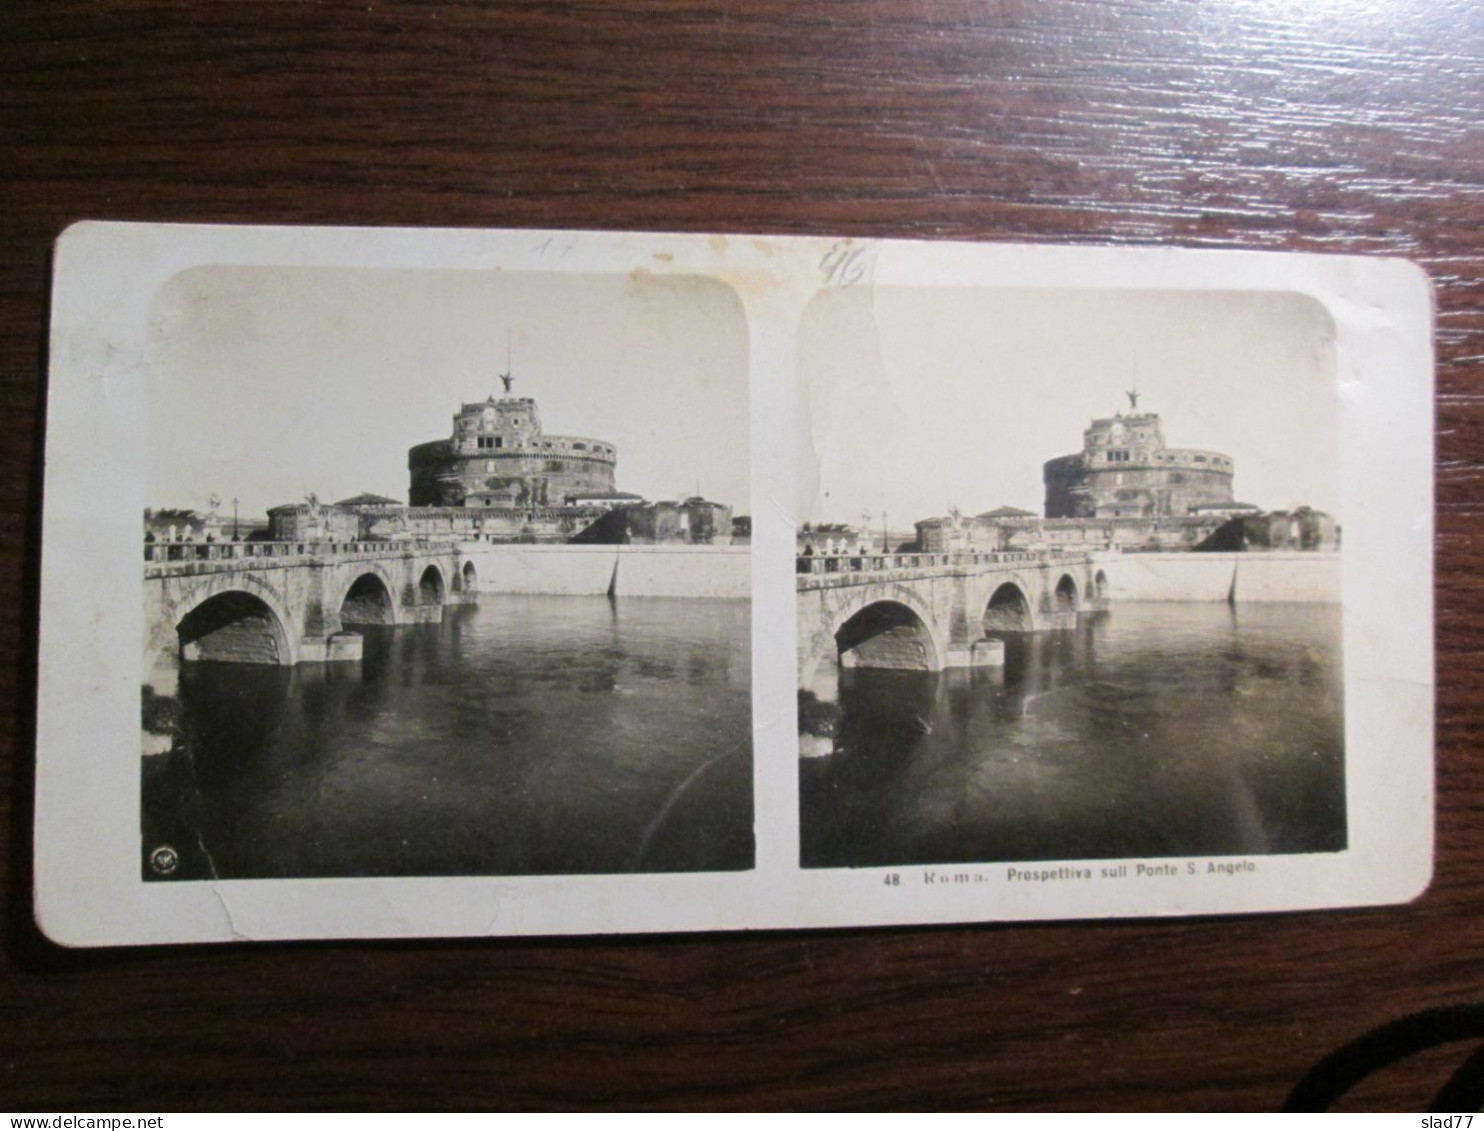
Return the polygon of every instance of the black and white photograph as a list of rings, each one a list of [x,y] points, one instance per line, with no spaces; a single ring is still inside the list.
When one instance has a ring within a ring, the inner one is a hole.
[[[207,265],[176,273],[152,296],[142,372],[145,434],[140,568],[144,614],[140,804],[141,877],[148,882],[326,877],[513,876],[745,870],[754,866],[746,315],[731,289],[706,278],[542,272],[540,262],[562,256],[564,243],[532,235],[529,270],[458,271]]]
[[[946,863],[1218,857],[1339,852],[1348,846],[1341,566],[1346,509],[1341,490],[1341,406],[1332,318],[1318,302],[1295,293],[882,287],[824,293],[809,306],[800,334],[799,527],[797,538],[801,864],[808,869]]]

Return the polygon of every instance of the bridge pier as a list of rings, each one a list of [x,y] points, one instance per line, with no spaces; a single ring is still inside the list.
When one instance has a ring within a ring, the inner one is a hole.
[[[298,663],[317,662],[358,662],[362,659],[363,639],[358,633],[342,631],[325,637],[303,638],[299,644]]]
[[[347,631],[342,621],[338,602],[340,597],[340,575],[333,562],[316,559],[309,562],[296,579],[302,587],[303,615],[302,632],[295,651],[295,662],[359,662],[362,657],[362,638],[356,633]]]
[[[961,572],[953,577],[951,611],[949,615],[950,635],[944,658],[944,668],[1003,667],[1005,662],[1005,647],[1003,641],[986,635],[983,619],[983,603],[976,577],[967,572]]]
[[[1005,662],[1005,646],[1003,641],[987,637],[967,643],[953,643],[948,646],[945,658],[945,668],[1003,667]]]

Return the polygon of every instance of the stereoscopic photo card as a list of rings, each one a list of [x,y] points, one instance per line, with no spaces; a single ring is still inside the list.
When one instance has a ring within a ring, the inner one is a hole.
[[[1253,912],[1404,902],[1427,887],[1432,855],[1432,304],[1426,277],[1409,263],[1367,258],[713,235],[135,225],[74,225],[57,243],[49,374],[37,752],[36,913],[49,937],[73,946],[300,938],[587,934]]]

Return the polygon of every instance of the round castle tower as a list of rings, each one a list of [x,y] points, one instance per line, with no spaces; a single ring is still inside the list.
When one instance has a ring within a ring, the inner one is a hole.
[[[539,409],[534,398],[507,396],[464,404],[454,418],[451,438],[417,445],[409,450],[410,506],[512,507],[559,506],[581,499],[596,499],[615,495],[616,450],[610,442],[583,437],[546,435],[542,430]]]
[[[1159,415],[1151,413],[1118,414],[1111,418],[1095,419],[1084,433],[1084,450],[1044,463],[1045,511],[1046,518],[1179,517],[1199,506],[1233,503],[1234,464],[1230,456],[1215,451],[1166,447]],[[1137,407],[1137,394],[1130,393],[1131,406]]]

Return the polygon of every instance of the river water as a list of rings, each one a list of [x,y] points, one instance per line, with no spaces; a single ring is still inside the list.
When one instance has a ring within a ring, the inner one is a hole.
[[[145,878],[210,878],[564,874],[747,869],[754,864],[749,601],[483,595],[478,606],[450,607],[442,623],[366,629],[362,663],[281,667],[187,663],[180,673],[176,739],[170,752],[143,759],[143,867]]]
[[[1320,852],[1346,847],[1340,611],[1333,605],[1250,605],[1233,608],[1219,603],[1116,603],[1110,613],[1079,617],[1076,631],[1008,636],[1005,668],[929,673],[848,669],[842,672],[836,754],[800,762],[802,861],[805,867]]]

